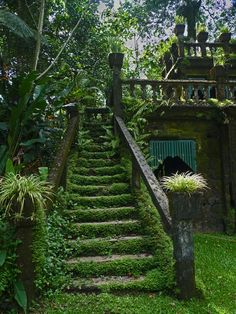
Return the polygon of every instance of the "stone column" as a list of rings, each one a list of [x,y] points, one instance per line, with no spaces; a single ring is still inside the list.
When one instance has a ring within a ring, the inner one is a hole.
[[[196,296],[195,270],[194,259],[194,245],[193,236],[192,221],[196,216],[199,212],[200,206],[200,195],[196,194],[191,196],[186,193],[169,193],[169,200],[170,210],[172,218],[172,235],[174,254],[175,263],[175,267],[177,286],[179,290],[179,297],[182,299],[189,299]]]
[[[111,53],[109,56],[109,63],[110,67],[113,71],[113,77],[112,96],[112,100],[111,100],[115,115],[122,117],[123,117],[123,110],[121,100],[122,102],[122,85],[120,76],[122,67],[123,65],[124,54],[120,53]]]

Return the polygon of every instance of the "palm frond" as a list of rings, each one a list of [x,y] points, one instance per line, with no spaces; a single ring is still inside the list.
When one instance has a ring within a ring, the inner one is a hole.
[[[19,17],[15,14],[12,13],[5,9],[0,9],[0,24],[9,29],[15,34],[25,39],[34,38],[34,33],[32,29]]]

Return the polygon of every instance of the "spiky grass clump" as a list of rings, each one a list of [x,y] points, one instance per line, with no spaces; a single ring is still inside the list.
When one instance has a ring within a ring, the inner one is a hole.
[[[190,194],[197,191],[203,190],[207,188],[208,188],[207,183],[207,182],[203,177],[201,174],[196,174],[189,172],[185,172],[187,173],[180,173],[182,174],[177,173],[172,176],[166,177],[168,176],[166,176],[161,179],[161,183],[164,189],[171,192],[185,192]]]
[[[4,215],[9,216],[13,215],[16,219],[22,216],[26,199],[30,199],[32,202],[35,208],[44,208],[48,199],[52,196],[52,187],[48,183],[44,181],[40,181],[39,177],[34,175],[26,176],[22,176],[18,174],[9,173],[0,183],[0,204],[3,208],[5,210]],[[19,213],[12,213],[12,210],[16,204],[19,206]]]

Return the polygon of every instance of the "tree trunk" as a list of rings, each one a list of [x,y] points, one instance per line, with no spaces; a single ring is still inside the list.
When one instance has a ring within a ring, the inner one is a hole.
[[[35,56],[33,66],[33,70],[35,70],[36,72],[38,63],[41,47],[41,40],[43,28],[44,15],[45,11],[45,0],[41,0],[39,16],[37,32],[37,39],[36,43]]]

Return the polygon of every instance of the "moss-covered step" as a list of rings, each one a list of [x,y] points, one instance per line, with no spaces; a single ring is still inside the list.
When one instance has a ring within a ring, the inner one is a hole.
[[[89,160],[86,158],[79,158],[77,163],[78,165],[78,167],[85,167],[89,168],[100,167],[112,166],[117,164],[117,160],[115,159],[102,159],[104,158],[96,159],[89,159]]]
[[[82,278],[76,280],[72,280],[72,282],[66,287],[66,291],[76,293],[74,292],[83,293],[99,293],[105,291],[111,291],[110,287],[116,287],[122,285],[122,289],[123,288],[127,285],[125,284],[143,283],[145,276],[134,276],[136,277],[130,276],[104,276],[100,277]],[[118,290],[117,288],[116,291]]]
[[[125,170],[122,166],[118,165],[113,165],[115,166],[97,167],[92,167],[90,168],[86,167],[82,167],[74,169],[72,170],[76,173],[83,175],[88,175],[92,176],[101,175],[111,175],[120,174],[124,172],[125,172]]]
[[[105,121],[95,122],[93,120],[92,125],[93,128],[97,128],[104,129],[104,127],[106,128],[108,127],[110,129],[112,125],[112,121],[107,120],[105,123]],[[84,121],[83,123],[83,127],[86,128],[88,128],[88,130],[91,126],[91,121]]]
[[[68,247],[70,251],[73,256],[88,256],[100,255],[123,254],[127,254],[150,253],[155,253],[155,247],[158,240],[154,238],[144,236],[140,236],[136,235],[136,236],[117,237],[107,238],[102,238],[82,240],[73,240],[68,243]]]
[[[119,174],[108,176],[109,175],[103,176],[90,176],[78,175],[74,174],[70,176],[69,177],[69,182],[70,182],[81,185],[99,185],[108,184],[119,183],[123,183],[128,181],[127,174],[125,173],[121,173],[123,174]]]
[[[88,159],[99,159],[103,158],[108,159],[114,156],[115,154],[115,152],[110,150],[97,152],[95,152],[83,151],[85,150],[81,151],[79,155],[81,156],[79,157],[84,157]]]
[[[77,208],[79,207],[94,208],[109,207],[113,207],[128,206],[133,204],[133,196],[130,194],[111,195],[105,196],[79,196],[76,194],[70,194],[70,199]]]
[[[107,143],[107,145],[103,145],[95,143],[92,142],[92,143],[87,144],[83,146],[83,148],[85,151],[92,152],[102,152],[106,151],[110,149],[110,147]],[[78,146],[79,150],[81,149]]]
[[[142,234],[142,231],[141,226],[139,221],[134,219],[130,219],[128,220],[124,220],[104,222],[82,223],[76,223],[70,226],[71,233],[71,237],[75,238],[80,237],[81,237],[81,239],[85,238],[89,238],[117,236],[131,235]]]
[[[88,186],[74,184],[72,183],[68,183],[67,186],[67,191],[70,193],[75,193],[81,196],[95,196],[104,195],[102,196],[111,195],[116,195],[120,194],[129,193],[130,191],[130,187],[128,183],[114,183],[110,185],[86,185]]]
[[[146,271],[154,268],[158,266],[158,261],[150,254],[129,254],[125,255],[98,256],[77,258],[71,259],[66,262],[67,268],[68,270],[72,271],[74,276],[78,276],[87,277],[95,276],[120,275],[118,276],[127,275],[137,275],[145,273]]]
[[[174,276],[172,271],[171,273],[167,267],[165,270],[163,270],[157,268],[146,271],[143,275],[134,275],[130,274],[127,276],[105,276],[85,278],[79,278],[72,280],[68,288],[68,291],[79,292],[97,292],[97,293],[106,291],[115,292],[144,292],[148,292],[169,291],[174,288]]]
[[[129,206],[131,207],[125,206],[127,207],[118,207],[106,208],[88,209],[66,210],[64,211],[64,215],[70,219],[70,221],[75,222],[75,221],[84,222],[99,222],[119,220],[133,218],[137,218],[137,210],[135,207]]]

